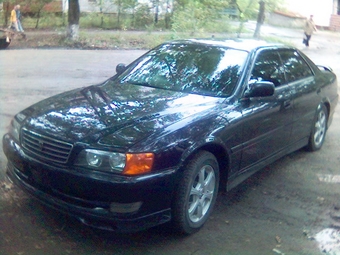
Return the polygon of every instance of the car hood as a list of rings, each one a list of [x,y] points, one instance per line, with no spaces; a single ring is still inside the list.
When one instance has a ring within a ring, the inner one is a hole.
[[[136,143],[141,139],[191,116],[201,116],[207,114],[221,99],[217,98],[171,91],[142,86],[127,84],[116,84],[111,81],[108,81],[104,84],[66,92],[44,100],[24,110],[21,115],[26,117],[24,125],[27,129],[47,135],[53,136],[66,141],[75,142],[91,143],[100,141],[105,144],[120,146],[127,146]]]

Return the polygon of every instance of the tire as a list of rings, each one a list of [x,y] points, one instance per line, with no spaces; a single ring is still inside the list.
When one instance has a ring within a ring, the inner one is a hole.
[[[6,38],[0,38],[0,49],[4,49],[8,47],[10,43],[10,41],[8,42],[7,43]]]
[[[316,113],[313,124],[312,129],[307,147],[307,150],[311,151],[315,151],[320,149],[322,146],[324,142],[326,134],[327,128],[328,112],[327,108],[323,105],[319,105],[316,111]]]
[[[189,161],[182,173],[176,192],[172,208],[173,216],[172,220],[173,226],[177,232],[184,234],[191,234],[198,231],[202,227],[209,217],[212,211],[217,198],[219,182],[219,168],[218,163],[214,155],[206,151],[200,151]]]

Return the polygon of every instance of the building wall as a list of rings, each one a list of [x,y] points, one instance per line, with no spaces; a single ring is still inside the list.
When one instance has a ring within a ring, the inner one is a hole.
[[[299,28],[303,27],[306,21],[306,18],[304,17],[292,15],[289,15],[285,13],[279,12],[271,12],[268,18],[268,23],[272,25],[287,27],[292,27]]]
[[[335,15],[335,14],[331,16],[330,25],[330,30],[335,31],[336,31],[340,32],[340,15]]]
[[[314,15],[314,20],[317,26],[328,27],[330,26],[330,18],[333,13],[334,0],[286,0],[286,4],[285,7],[291,11],[293,11],[302,15],[302,16],[309,17],[310,15]]]

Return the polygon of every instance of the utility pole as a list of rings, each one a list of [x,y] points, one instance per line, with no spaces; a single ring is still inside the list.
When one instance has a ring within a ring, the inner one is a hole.
[[[257,21],[256,27],[253,38],[260,38],[260,33],[261,27],[264,22],[265,18],[265,2],[261,0],[260,2],[259,0],[259,11]]]

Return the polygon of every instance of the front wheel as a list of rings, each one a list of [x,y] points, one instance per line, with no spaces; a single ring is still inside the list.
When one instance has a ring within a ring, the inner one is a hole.
[[[328,113],[327,108],[323,105],[319,105],[317,109],[313,124],[312,130],[310,135],[309,142],[307,146],[308,151],[314,151],[319,150],[322,146],[324,142],[326,134],[327,127]]]
[[[173,225],[177,231],[186,234],[190,234],[199,230],[207,220],[213,209],[217,197],[219,182],[219,168],[218,163],[214,155],[206,151],[200,151],[190,160],[183,171],[175,196],[173,204]]]

